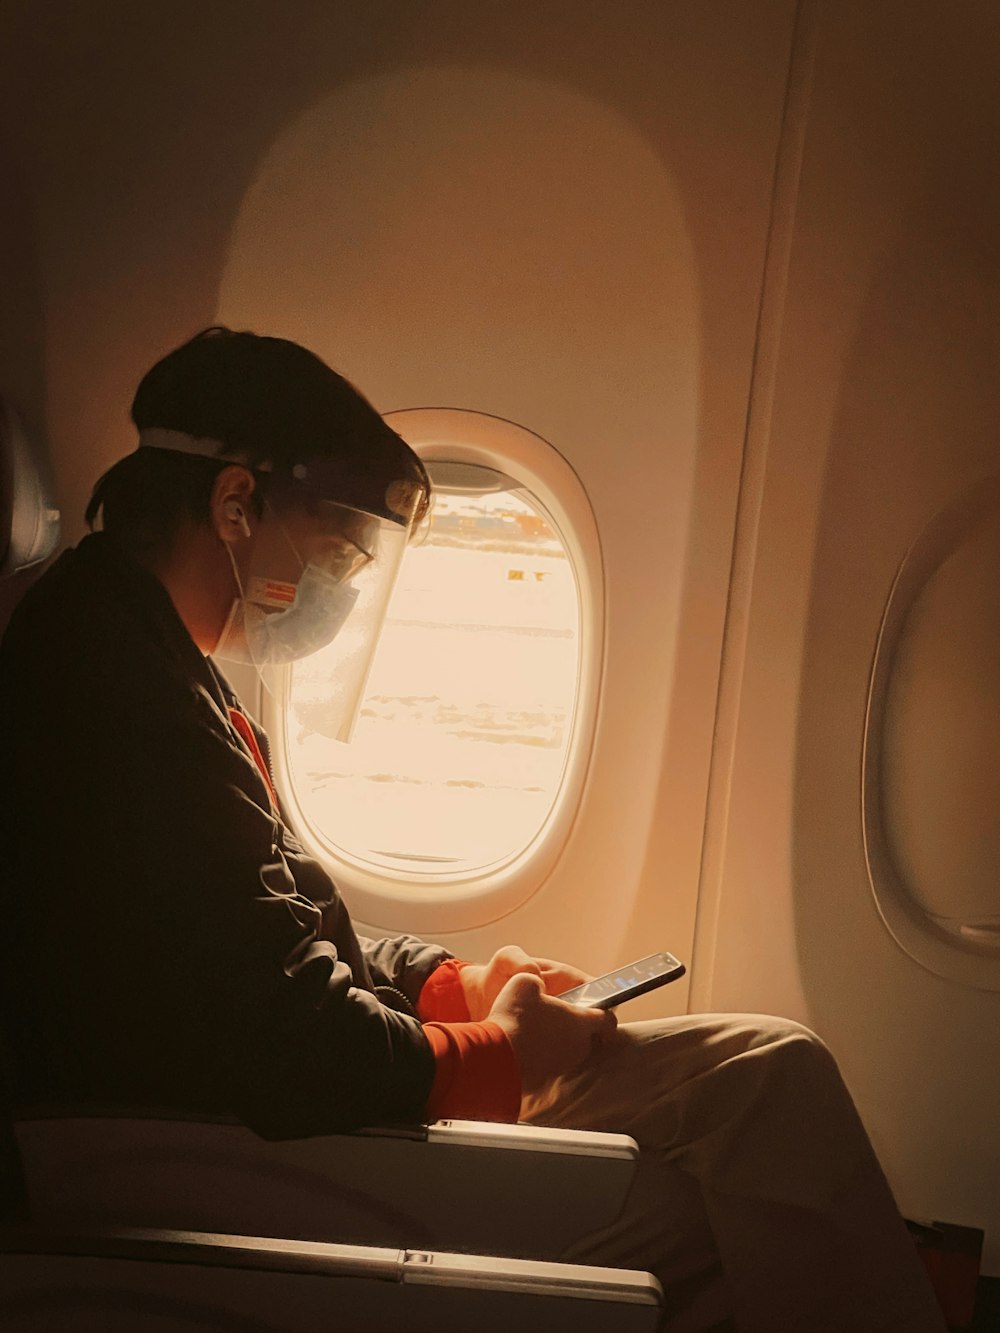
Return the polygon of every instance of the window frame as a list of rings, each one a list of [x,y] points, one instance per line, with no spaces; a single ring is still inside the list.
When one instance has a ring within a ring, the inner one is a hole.
[[[508,420],[465,409],[410,408],[386,414],[385,419],[427,462],[467,463],[505,473],[552,517],[576,577],[580,616],[577,697],[561,783],[546,818],[528,845],[497,863],[474,870],[437,871],[431,884],[430,876],[414,879],[411,872],[362,864],[315,829],[307,819],[295,793],[286,743],[290,670],[284,669],[273,694],[262,697],[262,720],[272,739],[272,764],[289,820],[307,852],[331,869],[354,916],[367,924],[431,934],[474,928],[508,914],[533,896],[551,875],[572,834],[588,776],[595,738],[605,651],[605,593],[604,566],[595,516],[581,481],[564,457],[541,437]]]
[[[862,734],[861,825],[869,885],[884,926],[907,955],[929,971],[952,982],[985,991],[1000,992],[1000,943],[993,931],[979,932],[976,922],[944,924],[919,903],[909,889],[895,852],[893,831],[887,824],[883,795],[885,783],[885,736],[892,686],[910,615],[939,572],[976,532],[980,524],[1000,511],[1000,475],[994,474],[976,482],[932,518],[904,554],[888,592],[874,648]]]

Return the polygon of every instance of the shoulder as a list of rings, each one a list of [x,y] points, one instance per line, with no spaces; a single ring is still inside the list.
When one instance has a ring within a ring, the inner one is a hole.
[[[61,711],[60,702],[95,713],[105,707],[163,703],[179,709],[194,704],[213,684],[201,656],[176,613],[164,586],[150,573],[135,564],[102,534],[92,534],[60,557],[27,592],[13,614],[0,651],[0,672],[3,692],[26,708],[32,699],[41,699],[46,707]]]

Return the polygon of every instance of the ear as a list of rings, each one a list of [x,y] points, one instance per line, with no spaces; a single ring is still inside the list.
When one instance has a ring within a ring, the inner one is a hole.
[[[210,521],[216,535],[226,543],[237,543],[251,536],[250,518],[252,514],[251,499],[256,484],[253,475],[247,468],[234,464],[226,467],[218,474],[213,485],[210,504]]]

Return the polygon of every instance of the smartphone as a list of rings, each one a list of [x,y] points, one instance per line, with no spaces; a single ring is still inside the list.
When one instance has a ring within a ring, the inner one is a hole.
[[[576,1006],[608,1009],[677,979],[685,974],[685,965],[669,953],[661,952],[637,961],[562,993],[559,998]]]

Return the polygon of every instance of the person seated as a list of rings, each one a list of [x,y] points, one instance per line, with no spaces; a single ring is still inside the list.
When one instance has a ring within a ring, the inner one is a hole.
[[[938,1333],[944,1327],[869,1141],[828,1050],[805,1027],[769,1016],[695,1015],[617,1027],[613,1014],[569,1005],[557,995],[588,978],[580,969],[508,946],[479,964],[412,937],[360,938],[327,869],[307,855],[283,816],[264,733],[241,705],[217,662],[236,661],[267,671],[325,648],[332,655],[337,707],[346,726],[404,550],[430,504],[430,482],[420,459],[350,384],[309,351],[285,340],[212,327],[165,356],[142,378],[131,410],[139,445],[98,480],[86,516],[93,531],[43,573],[18,606],[0,649],[0,733],[7,776],[0,1015],[21,1098],[152,1105],[232,1114],[266,1137],[305,1136],[449,1115],[631,1133],[643,1152],[625,1213],[565,1258],[653,1270],[666,1286],[670,1330],[725,1328],[814,1333]]]

